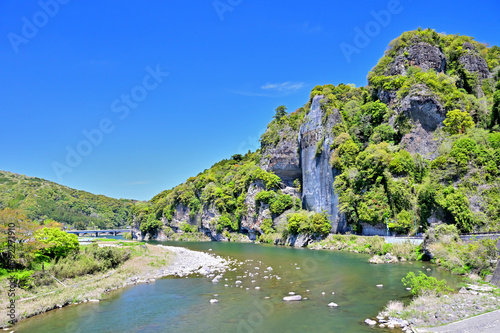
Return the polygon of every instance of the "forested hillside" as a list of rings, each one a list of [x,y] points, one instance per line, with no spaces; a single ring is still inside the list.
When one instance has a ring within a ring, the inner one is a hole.
[[[19,210],[30,219],[40,221],[51,219],[75,228],[112,228],[134,223],[136,238],[155,237],[174,232],[183,233],[202,232],[217,240],[228,239],[233,232],[247,233],[252,240],[258,237],[271,241],[302,245],[330,233],[385,234],[387,224],[393,234],[413,234],[425,230],[434,223],[454,224],[460,232],[500,230],[500,48],[476,42],[472,37],[440,34],[430,29],[404,32],[393,41],[368,76],[368,83],[364,88],[348,84],[316,86],[312,91],[306,104],[291,113],[282,105],[276,108],[275,115],[261,138],[261,149],[242,155],[238,154],[221,161],[175,188],[161,192],[148,202],[135,202],[123,199],[117,200],[72,189],[40,179],[0,171],[0,209],[10,208]]]
[[[292,238],[301,233],[319,238],[327,229],[331,232],[385,233],[386,222],[393,233],[410,234],[424,230],[433,223],[455,224],[461,232],[500,230],[500,194],[499,179],[500,157],[500,48],[476,42],[472,37],[440,34],[430,29],[404,32],[390,44],[385,54],[368,75],[368,86],[340,85],[315,86],[306,105],[289,114],[285,106],[277,107],[275,116],[261,138],[261,149],[243,156],[237,155],[216,164],[185,183],[157,195],[149,202],[135,207],[136,227],[142,231],[142,236],[165,229],[188,232],[199,230],[221,240],[228,231],[238,231],[261,237]]]
[[[16,209],[31,220],[43,221],[49,219],[62,223],[71,228],[82,229],[101,229],[128,226],[132,220],[130,214],[134,201],[122,199],[118,200],[101,195],[96,195],[83,191],[73,189],[43,179],[16,174],[0,170],[0,210],[7,208]]]

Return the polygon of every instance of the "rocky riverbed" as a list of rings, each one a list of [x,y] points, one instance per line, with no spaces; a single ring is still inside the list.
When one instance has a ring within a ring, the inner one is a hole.
[[[148,282],[152,280],[168,276],[172,276],[183,277],[194,274],[198,274],[203,276],[212,277],[229,269],[230,265],[236,263],[236,261],[232,261],[209,253],[194,251],[180,247],[156,245],[174,255],[173,259],[168,266],[162,267],[157,270],[141,272],[136,276],[131,277],[124,283],[127,285],[143,282]]]
[[[498,288],[486,285],[469,284],[462,288],[458,293],[439,297],[431,295],[427,296],[420,296],[414,299],[410,305],[404,306],[402,302],[392,301],[388,304],[386,308],[373,319],[369,318],[365,320],[365,323],[371,326],[378,326],[382,328],[400,328],[406,331],[411,331],[411,327],[429,327],[443,325],[476,316],[480,314],[500,309],[500,293]]]

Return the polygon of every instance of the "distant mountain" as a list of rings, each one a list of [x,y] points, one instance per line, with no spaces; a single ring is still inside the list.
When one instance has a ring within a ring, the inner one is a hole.
[[[18,209],[24,212],[27,217],[33,220],[39,220],[52,219],[78,229],[91,228],[108,228],[121,227],[130,224],[132,220],[131,211],[135,201],[122,199],[118,200],[101,195],[97,195],[63,186],[53,182],[38,178],[21,175],[5,171],[0,171],[0,210],[6,208]]]

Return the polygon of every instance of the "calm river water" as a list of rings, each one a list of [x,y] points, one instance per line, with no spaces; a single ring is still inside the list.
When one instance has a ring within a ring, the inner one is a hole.
[[[106,300],[96,304],[88,304],[68,307],[37,316],[18,323],[15,332],[44,332],[59,333],[94,332],[267,332],[370,332],[383,330],[370,328],[363,322],[366,318],[375,316],[389,300],[399,299],[408,302],[412,298],[400,280],[410,271],[422,271],[438,278],[445,278],[454,286],[459,278],[425,263],[404,263],[393,265],[369,265],[367,255],[250,244],[212,242],[206,243],[186,243],[164,242],[163,244],[186,247],[193,250],[208,251],[243,262],[235,271],[227,272],[218,284],[212,283],[210,279],[201,277],[160,279],[154,283],[129,287],[112,293]],[[292,291],[308,299],[298,302],[283,302],[282,298]],[[338,308],[330,308],[326,305],[332,301],[338,304]],[[218,298],[219,304],[209,304],[211,298]],[[243,284],[236,286],[235,280],[241,280]],[[377,288],[376,284],[383,284],[383,288]],[[265,273],[268,266],[274,269]],[[247,272],[255,275],[245,277]]]

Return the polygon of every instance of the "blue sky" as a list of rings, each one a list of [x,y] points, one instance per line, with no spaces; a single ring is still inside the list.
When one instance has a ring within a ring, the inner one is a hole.
[[[366,84],[366,75],[382,55],[389,42],[405,31],[430,27],[440,32],[474,36],[477,41],[500,46],[500,6],[497,1],[478,1],[474,3],[451,1],[313,1],[213,0],[187,1],[175,0],[159,1],[2,0],[0,4],[0,115],[0,169],[48,179],[75,188],[119,198],[148,199],[165,189],[172,188],[224,158],[258,148],[258,140],[278,105],[285,104],[291,112],[306,103],[311,89],[318,84],[354,83],[358,86]],[[361,30],[366,38],[358,36]]]

